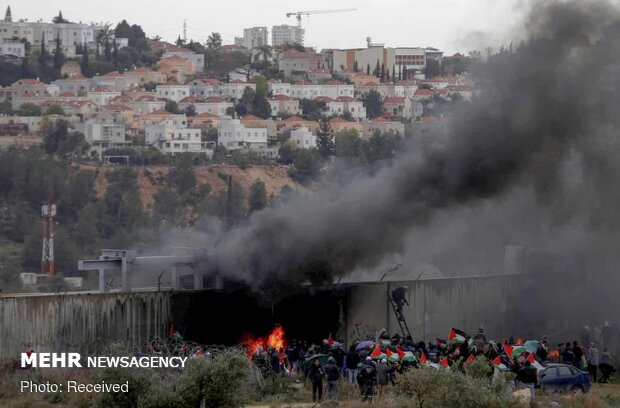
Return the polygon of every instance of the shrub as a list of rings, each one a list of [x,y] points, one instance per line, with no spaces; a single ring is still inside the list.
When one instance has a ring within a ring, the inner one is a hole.
[[[178,392],[183,397],[185,406],[199,406],[202,400],[205,408],[234,408],[243,406],[249,393],[249,362],[243,350],[239,349],[228,349],[218,352],[214,355],[197,359],[187,360],[185,371],[178,384]]]
[[[488,381],[465,376],[458,372],[444,369],[412,369],[401,376],[397,385],[397,393],[412,398],[418,408],[431,407],[455,408],[466,407],[494,408],[499,407],[518,407],[517,401],[513,399],[505,384],[491,387]]]

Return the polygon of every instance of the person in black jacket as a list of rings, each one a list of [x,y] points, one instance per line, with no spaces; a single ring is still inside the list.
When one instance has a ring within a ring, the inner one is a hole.
[[[358,366],[360,362],[360,357],[355,345],[352,345],[346,355],[345,360],[346,367],[348,378],[350,383],[355,383],[357,376],[358,370]]]
[[[374,390],[377,378],[377,372],[376,367],[374,363],[369,356],[367,357],[360,369],[358,373],[358,383],[360,387],[361,397],[362,395],[362,401],[372,401],[374,394]]]
[[[293,340],[292,344],[287,348],[286,353],[289,362],[291,366],[290,374],[292,378],[299,378],[299,364],[302,359],[301,352],[296,340]]]
[[[323,381],[324,373],[320,362],[318,358],[315,358],[310,367],[308,377],[312,384],[312,402],[321,402],[322,398],[323,390]]]
[[[535,367],[532,367],[529,361],[525,361],[524,365],[519,371],[517,375],[517,381],[518,381],[524,384],[524,386],[530,389],[531,397],[531,401],[535,400],[535,388],[537,384],[537,371]]]
[[[336,363],[335,357],[329,357],[328,362],[325,369],[325,373],[327,381],[327,395],[328,399],[333,400],[338,400],[338,385],[340,378],[340,370]]]

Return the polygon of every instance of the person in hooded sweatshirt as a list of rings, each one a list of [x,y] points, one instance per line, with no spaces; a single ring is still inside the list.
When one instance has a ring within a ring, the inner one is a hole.
[[[323,382],[324,372],[320,362],[317,357],[311,364],[309,371],[308,377],[312,384],[312,402],[321,402],[323,393]]]
[[[380,363],[377,367],[377,383],[379,387],[379,395],[382,395],[384,387],[388,385],[391,368],[387,363],[387,359],[382,359]]]
[[[338,400],[338,386],[340,378],[340,370],[336,363],[335,357],[329,357],[328,362],[325,368],[325,373],[327,381],[327,395],[328,399],[333,400]]]

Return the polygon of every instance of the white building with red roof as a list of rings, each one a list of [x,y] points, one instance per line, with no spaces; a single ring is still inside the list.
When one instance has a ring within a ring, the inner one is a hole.
[[[185,84],[180,84],[176,82],[168,82],[164,84],[160,84],[156,86],[156,93],[159,98],[168,99],[177,102],[190,95],[190,86]]]
[[[413,99],[418,101],[422,101],[427,100],[432,98],[434,94],[432,90],[428,89],[418,88],[415,92],[413,96]]]
[[[220,96],[224,98],[228,98],[236,100],[239,100],[242,96],[246,87],[250,87],[254,91],[256,91],[256,84],[239,80],[234,80],[227,83],[221,83],[218,88]]]
[[[220,81],[216,79],[196,79],[187,83],[190,87],[190,95],[205,99],[214,96],[219,96],[219,89]]]
[[[263,128],[247,128],[237,119],[230,119],[222,121],[219,131],[218,138],[218,145],[223,147],[227,150],[234,151],[234,150],[247,149],[256,150],[267,149],[267,143],[268,139],[267,134],[267,129]]]
[[[269,80],[267,83],[269,92],[273,95],[279,95],[292,96],[291,84],[287,82],[282,82],[273,80]]]
[[[295,49],[289,49],[281,53],[278,63],[278,69],[282,72],[285,77],[298,76],[305,76],[309,69],[309,56],[307,52],[301,52]]]
[[[125,72],[124,76],[125,75],[131,77],[136,78],[137,83],[142,86],[151,83],[159,84],[167,82],[167,77],[165,73],[159,72],[146,67],[140,67],[133,70]]]
[[[192,62],[193,66],[195,70],[194,73],[202,73],[204,70],[204,55],[196,53],[188,49],[180,47],[175,46],[173,47],[168,47],[164,53],[162,57],[164,59],[176,56]]]
[[[295,129],[290,132],[290,140],[294,143],[300,148],[304,148],[308,149],[317,147],[317,137],[306,127],[300,127]]]
[[[111,91],[110,89],[101,87],[97,87],[92,90],[87,92],[87,98],[93,102],[98,105],[106,105],[113,99],[121,95],[121,91]]]
[[[283,113],[289,115],[300,115],[301,113],[300,105],[298,100],[285,95],[275,95],[267,99],[271,107],[271,116],[275,118],[279,113]]]
[[[368,139],[376,133],[388,133],[397,134],[404,137],[405,131],[405,125],[402,123],[397,121],[393,121],[384,117],[378,117],[370,121],[363,123],[363,131],[362,136],[364,139]]]
[[[359,121],[367,119],[366,113],[366,109],[361,101],[355,99],[350,97],[338,97],[338,98],[330,100],[326,102],[326,109],[323,113],[328,116],[339,116],[347,114],[350,114],[352,118]]]

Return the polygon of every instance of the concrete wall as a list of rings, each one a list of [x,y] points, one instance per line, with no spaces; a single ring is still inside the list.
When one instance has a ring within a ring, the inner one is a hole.
[[[445,279],[435,279],[401,282],[393,282],[358,284],[351,287],[346,315],[346,323],[340,334],[348,344],[358,338],[363,340],[385,327],[391,334],[400,330],[393,311],[388,301],[388,297],[392,290],[400,286],[408,286],[409,290],[408,296],[409,306],[405,306],[404,313],[414,340],[425,339],[446,338],[451,326],[474,334],[482,322],[486,330],[498,339],[510,335],[505,326],[507,302],[507,293],[512,281],[511,277],[497,276],[492,277]]]
[[[46,295],[6,297],[0,297],[0,358],[15,357],[30,345],[37,351],[53,351],[58,352],[75,351],[87,353],[99,351],[101,346],[111,341],[123,341],[134,350],[143,350],[148,340],[156,336],[166,336],[171,319],[171,297],[169,292],[144,292],[142,293],[129,293]]]

